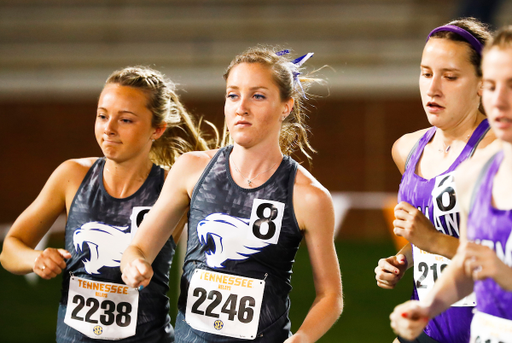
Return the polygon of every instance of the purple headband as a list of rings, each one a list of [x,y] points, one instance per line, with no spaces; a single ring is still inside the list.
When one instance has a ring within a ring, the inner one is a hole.
[[[442,31],[447,31],[455,33],[459,35],[465,39],[476,51],[480,56],[482,53],[482,49],[483,47],[481,42],[473,36],[470,32],[466,31],[466,30],[454,25],[447,25],[436,28],[430,32],[427,38],[427,42],[431,36],[436,33]]]

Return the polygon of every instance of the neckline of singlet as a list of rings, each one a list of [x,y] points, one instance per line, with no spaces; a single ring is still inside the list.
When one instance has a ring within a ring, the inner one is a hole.
[[[489,125],[486,117],[477,127],[476,127],[468,141],[463,149],[460,153],[452,163],[445,171],[430,178],[425,178],[421,176],[416,173],[417,166],[424,152],[425,147],[432,139],[437,130],[437,127],[433,126],[422,136],[414,154],[415,160],[414,165],[409,166],[412,168],[412,174],[414,177],[427,182],[436,179],[436,177],[446,174],[454,170],[460,164],[459,157],[476,147],[485,134],[489,130]]]
[[[150,179],[157,171],[158,166],[153,163],[150,172],[143,183],[133,194],[123,198],[117,198],[109,194],[105,188],[104,183],[103,177],[104,169],[106,162],[105,156],[96,160],[99,165],[99,170],[98,174],[100,189],[105,196],[111,200],[116,201],[124,201],[129,200],[139,195],[139,193],[143,190]]]
[[[284,168],[285,162],[289,157],[287,155],[283,155],[283,157],[278,167],[274,173],[273,173],[269,179],[259,186],[254,188],[246,188],[242,187],[235,182],[230,171],[229,158],[231,154],[233,149],[233,145],[228,145],[230,146],[226,146],[225,151],[226,153],[224,154],[225,158],[224,164],[226,169],[226,173],[228,177],[229,182],[238,189],[247,192],[252,192],[257,191],[263,188],[272,182],[276,178],[279,171]]]

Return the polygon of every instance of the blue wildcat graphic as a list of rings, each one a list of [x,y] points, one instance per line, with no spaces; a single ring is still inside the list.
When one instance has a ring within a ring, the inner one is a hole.
[[[223,263],[227,260],[245,260],[250,255],[257,253],[263,248],[270,244],[260,240],[250,239],[249,230],[249,220],[231,216],[221,213],[214,213],[209,215],[198,223],[197,230],[199,241],[204,246],[210,247],[205,253],[207,265],[212,268],[224,268]]]
[[[74,246],[76,251],[83,251],[84,244],[87,244],[90,254],[90,258],[82,260],[87,273],[92,275],[99,274],[99,270],[103,267],[119,267],[123,252],[126,250],[131,240],[131,233],[127,230],[129,226],[121,227],[112,226],[99,222],[90,222],[85,224],[74,232],[73,239]]]

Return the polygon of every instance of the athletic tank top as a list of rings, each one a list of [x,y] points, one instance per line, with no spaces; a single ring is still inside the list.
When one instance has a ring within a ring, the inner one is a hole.
[[[471,209],[468,215],[468,219],[467,236],[468,240],[487,246],[493,249],[501,260],[510,267],[512,267],[512,210],[499,210],[492,206],[492,195],[493,181],[496,174],[503,159],[503,151],[500,151],[492,157],[483,169],[481,176],[474,188],[474,192]],[[474,290],[477,300],[477,310],[493,316],[512,320],[512,292],[503,289],[491,278],[475,281]]]
[[[449,168],[444,172],[430,179],[422,178],[416,174],[417,166],[426,145],[430,142],[436,131],[436,127],[430,128],[418,142],[411,152],[407,161],[398,192],[398,202],[404,201],[419,209],[433,224],[436,229],[442,233],[459,238],[459,227],[460,217],[453,177],[454,170],[465,160],[471,157],[479,144],[489,129],[488,119],[484,119],[474,131],[461,153]],[[430,321],[424,331],[430,337],[442,343],[467,343],[469,339],[473,306],[452,307]],[[441,256],[427,253],[413,246],[414,271],[415,279],[412,299],[419,300],[418,292],[428,292],[444,268],[448,265],[450,260]]]
[[[187,309],[196,307],[196,311],[210,304],[210,312],[205,315],[216,316],[228,309],[235,309],[247,313],[247,307],[236,304],[226,303],[227,299],[223,298],[218,305],[211,305],[210,297],[202,303],[194,288],[194,295],[190,295],[193,302],[188,304],[189,288],[193,275],[196,271],[216,272],[226,276],[228,280],[236,280],[240,277],[254,278],[265,282],[259,318],[250,318],[256,320],[257,330],[256,341],[273,342],[283,341],[290,336],[290,322],[288,318],[290,303],[288,295],[291,289],[291,278],[293,262],[303,236],[297,223],[293,208],[293,190],[298,163],[286,155],[276,171],[267,182],[257,188],[245,189],[238,186],[232,179],[229,166],[229,155],[234,147],[228,146],[219,150],[205,169],[193,192],[190,205],[187,250],[183,268],[180,296],[178,306],[180,312],[176,324],[176,341],[181,342],[228,342],[241,340],[193,329],[183,319]]]
[[[91,339],[63,322],[68,304],[68,291],[70,287],[70,276],[90,280],[113,283],[124,285],[119,267],[122,254],[131,241],[132,233],[140,224],[144,216],[156,201],[164,183],[165,171],[154,164],[144,184],[133,195],[121,199],[110,196],[104,188],[103,177],[105,158],[99,158],[88,171],[77,192],[70,208],[65,231],[65,248],[73,255],[67,262],[66,268],[63,272],[62,293],[58,315],[57,342],[102,342],[107,340]],[[175,243],[171,237],[165,244],[153,263],[154,276],[148,286],[139,292],[138,317],[135,335],[118,341],[119,342],[172,342],[174,332],[170,324],[169,303],[167,296],[170,268],[175,249]],[[103,311],[108,307],[100,301],[98,309],[94,309],[91,303],[86,303],[80,311],[74,306],[75,315],[85,318],[90,314],[98,321],[100,315],[107,316]],[[120,318],[115,313],[113,319],[126,321],[127,316]]]

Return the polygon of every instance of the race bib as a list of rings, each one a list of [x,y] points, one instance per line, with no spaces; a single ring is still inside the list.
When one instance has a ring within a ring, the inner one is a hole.
[[[120,284],[101,282],[84,279],[73,276],[70,278],[68,300],[64,322],[69,326],[77,330],[83,334],[93,339],[117,340],[135,335],[136,331],[138,307],[139,293],[136,289]]]
[[[414,279],[419,299],[423,300],[433,287],[438,278],[444,269],[450,264],[451,260],[443,256],[429,253],[420,249],[413,245],[414,267]],[[475,294],[473,293],[468,296],[451,305],[454,307],[472,307],[476,306],[476,301]]]
[[[512,321],[480,312],[476,312],[471,323],[471,336],[470,343],[512,343]]]
[[[265,283],[266,281],[238,276],[197,269],[192,277],[188,291],[185,321],[193,328],[205,332],[219,335],[251,340],[256,338]]]

